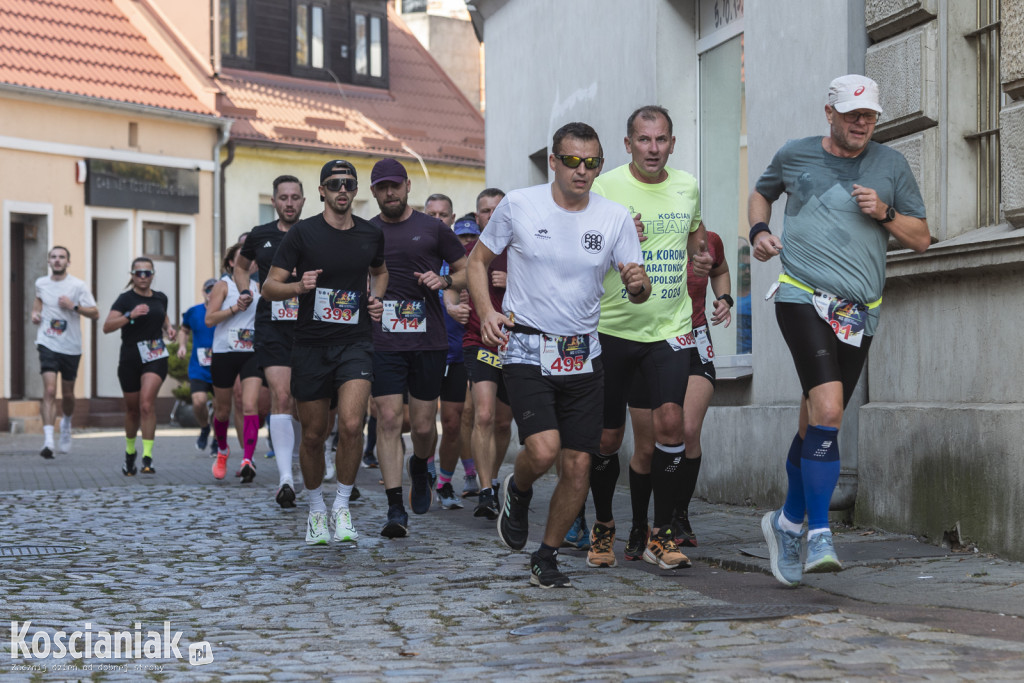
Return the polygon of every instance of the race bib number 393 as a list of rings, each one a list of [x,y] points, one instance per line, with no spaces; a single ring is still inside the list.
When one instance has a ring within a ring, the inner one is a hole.
[[[281,301],[271,301],[271,319],[275,321],[295,321],[298,316],[299,302],[297,297]]]
[[[147,363],[155,361],[163,358],[167,358],[169,354],[162,339],[141,341],[136,344],[138,348],[142,362]]]
[[[316,288],[313,316],[313,320],[335,324],[357,324],[359,319],[360,292],[348,290],[335,290],[327,288]]]
[[[543,376],[564,376],[584,374],[593,372],[592,362],[589,356],[589,335],[558,336],[542,335],[540,352],[541,370]]]
[[[382,328],[386,332],[409,333],[425,333],[427,329],[425,302],[421,300],[383,300]]]

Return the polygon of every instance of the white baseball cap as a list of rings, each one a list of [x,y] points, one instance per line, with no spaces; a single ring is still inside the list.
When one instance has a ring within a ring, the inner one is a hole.
[[[877,83],[871,79],[861,75],[852,74],[836,78],[830,84],[828,94],[828,103],[836,112],[845,113],[857,109],[871,109],[881,114],[883,110],[879,103],[879,89]]]

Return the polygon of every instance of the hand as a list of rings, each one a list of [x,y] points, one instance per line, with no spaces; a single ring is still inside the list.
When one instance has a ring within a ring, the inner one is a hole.
[[[694,275],[700,278],[706,278],[713,266],[713,258],[708,249],[705,241],[701,239],[698,252],[691,257]]]
[[[253,295],[249,293],[240,294],[240,295],[236,303],[237,311],[246,310],[253,300]]]
[[[145,315],[149,313],[149,306],[146,304],[139,304],[131,310],[129,314],[129,318],[134,319]]]
[[[853,186],[854,190],[851,194],[859,206],[861,211],[865,214],[876,220],[882,220],[885,216],[888,207],[878,197],[874,189],[854,184]]]
[[[41,313],[33,311],[31,317],[32,323],[37,325],[41,323],[42,319]]]
[[[644,234],[644,228],[643,224],[641,220],[641,214],[637,213],[633,218],[635,228],[637,232],[640,243],[644,242],[647,238]]]
[[[176,354],[179,359],[183,359],[186,358],[186,343],[180,343]]]
[[[506,288],[507,282],[507,272],[496,270],[491,273],[491,287],[502,289]]]
[[[470,304],[470,297],[468,289],[464,289],[459,292],[459,304]]]
[[[782,248],[780,239],[776,236],[766,232],[760,232],[755,237],[755,243],[753,253],[755,258],[760,261],[765,262],[778,255]]]
[[[429,271],[425,273],[414,272],[414,276],[418,279],[419,284],[427,287],[432,290],[436,291],[446,288],[447,284],[446,280],[436,273]]]
[[[620,261],[617,265],[620,273],[620,278],[625,287],[628,295],[636,296],[642,293],[645,286],[645,272],[643,268],[637,264],[632,262],[624,266]]]
[[[461,302],[455,306],[445,305],[449,316],[461,325],[466,325],[470,316],[470,307],[468,303],[465,303]]]
[[[59,296],[58,303],[59,307],[68,310],[73,310],[75,305],[73,301],[69,297],[65,296]]]
[[[492,310],[490,313],[486,314],[485,319],[481,321],[481,337],[485,345],[490,346],[502,346],[508,343],[509,334],[501,328],[514,328],[514,323],[508,318],[500,313]]]
[[[303,273],[301,278],[298,283],[300,288],[300,293],[304,293],[315,289],[318,277],[322,273],[322,269],[319,269],[311,271],[307,271]]]
[[[380,322],[383,311],[383,301],[371,295],[368,298],[367,306],[368,314],[373,322]]]
[[[725,300],[716,300],[714,303],[714,309],[711,320],[712,320],[712,325],[718,325],[723,322],[725,323],[725,327],[728,327],[731,321],[731,308]]]

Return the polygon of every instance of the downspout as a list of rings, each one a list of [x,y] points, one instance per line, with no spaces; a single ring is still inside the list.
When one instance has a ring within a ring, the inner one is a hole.
[[[213,223],[215,237],[213,247],[213,272],[220,273],[220,255],[224,252],[226,232],[223,213],[224,209],[224,169],[233,161],[233,144],[229,139],[233,119],[221,119],[220,128],[220,134],[213,150],[214,172]],[[220,160],[221,150],[226,144],[228,149],[228,157],[222,164]]]

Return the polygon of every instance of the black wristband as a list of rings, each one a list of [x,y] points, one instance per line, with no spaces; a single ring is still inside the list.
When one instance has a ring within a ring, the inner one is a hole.
[[[762,232],[767,232],[771,234],[768,224],[764,222],[758,222],[749,229],[748,240],[751,246],[753,246],[756,235]]]
[[[629,291],[626,287],[627,294],[631,295],[629,296],[637,297],[643,294],[646,288],[642,283],[641,288],[638,292],[634,293]]]
[[[451,276],[446,274],[446,275],[441,276],[444,281],[445,281],[446,285],[443,289],[449,289],[451,288],[453,283],[452,281],[452,277]]]
[[[731,309],[734,305],[734,301],[730,294],[726,293],[718,296],[716,300],[720,300],[725,301]]]
[[[251,291],[248,289],[244,289],[239,292],[239,296],[247,295],[247,294],[251,296]]]

